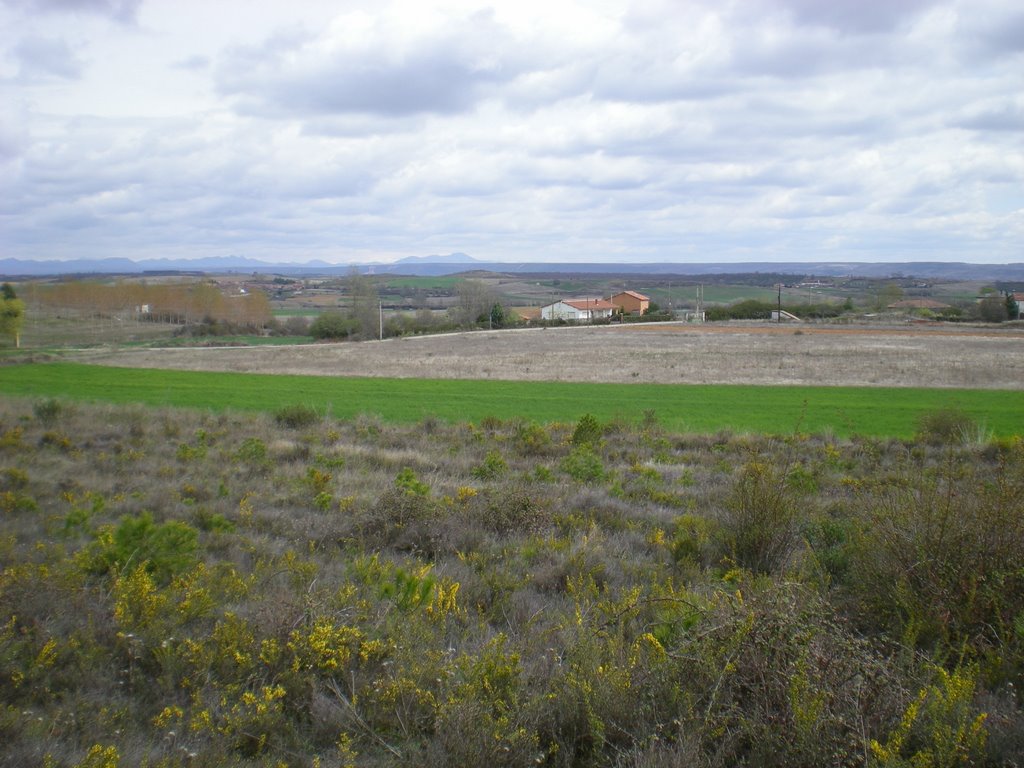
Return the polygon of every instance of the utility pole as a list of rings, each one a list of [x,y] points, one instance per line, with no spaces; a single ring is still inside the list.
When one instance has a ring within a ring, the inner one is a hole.
[[[379,300],[379,340],[383,340],[383,315],[382,300]]]
[[[782,320],[781,295],[782,283],[780,282],[778,285],[777,322],[780,325]]]

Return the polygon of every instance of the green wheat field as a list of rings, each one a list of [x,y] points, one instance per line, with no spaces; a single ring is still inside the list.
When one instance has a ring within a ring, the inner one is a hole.
[[[903,388],[722,386],[444,380],[243,374],[119,368],[66,363],[5,366],[0,371],[0,392],[7,395],[222,410],[272,411],[293,404],[311,405],[326,416],[343,419],[365,414],[398,423],[411,423],[430,417],[450,422],[519,418],[538,423],[573,421],[586,412],[605,420],[655,418],[663,427],[682,432],[704,433],[726,430],[767,434],[822,433],[906,438],[913,435],[922,414],[952,408],[971,416],[989,436],[1002,437],[1024,434],[1024,397],[1017,391]]]

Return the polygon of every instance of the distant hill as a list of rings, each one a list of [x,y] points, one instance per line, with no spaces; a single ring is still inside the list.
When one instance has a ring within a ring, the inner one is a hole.
[[[261,261],[242,257],[229,256],[198,259],[156,259],[134,260],[124,258],[35,261],[15,259],[0,259],[0,276],[24,276],[110,274],[137,274],[149,272],[210,272],[239,271],[265,271],[269,265]],[[325,262],[317,262],[324,267],[333,267]]]
[[[693,263],[673,262],[651,263],[607,263],[493,262],[479,260],[463,253],[405,258],[388,264],[333,264],[318,260],[301,263],[276,263],[236,256],[196,259],[111,259],[56,261],[34,261],[14,259],[0,259],[0,278],[17,278],[62,275],[132,275],[175,272],[190,273],[268,273],[297,276],[306,275],[343,275],[355,269],[363,273],[438,276],[474,271],[488,271],[508,274],[615,275],[677,275],[775,273],[837,277],[848,276],[879,278],[902,276],[958,280],[1024,280],[1024,263],[1004,264],[972,264],[960,262],[791,262]]]
[[[476,265],[481,262],[463,253],[457,252],[446,255],[439,255],[419,256],[407,257],[399,260],[394,264],[401,265],[424,264],[435,264],[450,265],[469,264]]]

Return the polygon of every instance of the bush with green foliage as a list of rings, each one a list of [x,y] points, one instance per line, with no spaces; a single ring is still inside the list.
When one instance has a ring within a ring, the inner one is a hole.
[[[963,443],[978,432],[978,424],[974,418],[959,408],[952,407],[925,413],[918,420],[916,437],[919,440],[934,444]]]
[[[334,311],[327,311],[315,318],[308,328],[308,334],[318,340],[337,340],[347,338],[358,332],[358,322],[342,313]]]
[[[593,445],[597,444],[600,440],[603,434],[604,430],[599,421],[591,414],[587,413],[580,417],[575,427],[570,441],[574,446]]]
[[[860,619],[880,624],[910,646],[922,648],[944,661],[970,659],[980,662],[989,677],[1016,679],[1024,672],[1024,522],[1024,445],[1018,441],[1002,452],[994,469],[980,473],[973,465],[951,454],[934,467],[903,463],[896,477],[872,494],[869,513],[858,535],[851,563],[851,586],[867,609]]]
[[[277,424],[294,429],[298,429],[308,427],[321,420],[321,416],[314,407],[303,404],[295,404],[280,408],[275,412],[274,417]]]
[[[500,452],[493,450],[488,452],[483,461],[472,469],[471,473],[474,478],[481,480],[493,480],[498,478],[505,474],[508,470],[508,464],[502,456]]]
[[[721,525],[736,565],[758,574],[778,573],[788,564],[799,539],[799,509],[797,499],[788,480],[788,468],[780,466],[769,458],[760,458],[748,462],[740,468],[733,486],[727,498]]]
[[[9,336],[16,347],[20,347],[20,338],[25,319],[25,303],[17,297],[15,290],[10,283],[4,282],[0,288],[0,336]]]
[[[548,455],[553,449],[551,435],[547,429],[540,425],[528,423],[519,423],[514,436],[514,442],[516,449],[521,455],[534,457]]]
[[[599,482],[605,478],[606,472],[600,456],[594,450],[589,443],[583,443],[571,451],[561,462],[561,470],[578,482],[585,483]]]
[[[100,528],[96,533],[94,542],[84,553],[83,566],[92,573],[124,572],[130,569],[143,568],[163,583],[195,563],[198,547],[198,532],[186,523],[174,520],[156,524],[150,512],[144,512],[140,515],[124,517],[117,526]]]
[[[60,421],[61,417],[67,406],[60,401],[54,398],[50,398],[36,402],[33,406],[33,412],[36,418],[43,424],[48,427],[56,425]]]

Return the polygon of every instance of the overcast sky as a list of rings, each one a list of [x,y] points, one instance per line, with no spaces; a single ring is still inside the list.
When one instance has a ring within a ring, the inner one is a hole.
[[[371,0],[0,0],[0,256],[33,259],[241,256],[278,261],[389,261],[406,256],[463,252],[479,259],[517,261],[713,262],[803,260],[1024,262],[1024,4],[1019,0],[654,0],[607,2],[600,0]]]

